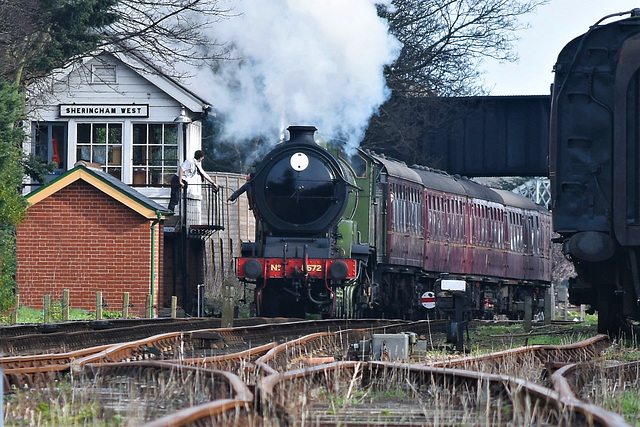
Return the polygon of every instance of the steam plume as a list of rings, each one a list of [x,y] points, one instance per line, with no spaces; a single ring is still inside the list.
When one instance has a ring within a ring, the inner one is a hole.
[[[206,80],[200,75],[198,90],[225,118],[225,133],[228,138],[244,139],[262,136],[277,140],[284,126],[295,124],[315,125],[326,139],[343,140],[351,147],[356,147],[364,134],[368,120],[389,97],[383,74],[383,67],[393,62],[399,52],[400,45],[396,39],[388,33],[387,23],[377,16],[376,3],[391,7],[389,0],[236,0],[232,4],[232,13],[237,15],[213,26],[216,40],[227,42],[232,60],[222,61]]]

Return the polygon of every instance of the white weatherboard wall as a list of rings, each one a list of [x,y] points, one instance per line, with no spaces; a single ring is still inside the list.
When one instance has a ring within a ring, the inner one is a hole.
[[[28,101],[30,123],[43,123],[66,124],[66,146],[63,171],[71,169],[76,161],[77,123],[122,123],[122,174],[120,179],[127,184],[133,184],[133,167],[132,163],[133,151],[133,124],[146,123],[167,123],[174,124],[184,105],[186,115],[195,118],[203,113],[208,106],[204,101],[183,88],[173,80],[159,74],[149,66],[132,57],[123,57],[127,64],[113,54],[104,53],[96,57],[89,57],[83,61],[58,72],[32,87]],[[98,106],[113,105],[134,107],[135,106],[148,107],[148,117],[137,117],[117,115],[79,114],[66,115],[61,113],[61,105],[74,105],[82,106]],[[202,143],[202,124],[198,120],[179,126],[184,126],[184,132],[178,131],[178,161],[174,166],[200,148]],[[149,186],[135,188],[166,206],[170,189]],[[97,76],[97,71],[106,66],[110,67],[115,66],[115,75],[109,74],[106,81]],[[28,138],[24,146],[26,152],[33,153],[32,138]],[[33,125],[27,131],[32,134]]]

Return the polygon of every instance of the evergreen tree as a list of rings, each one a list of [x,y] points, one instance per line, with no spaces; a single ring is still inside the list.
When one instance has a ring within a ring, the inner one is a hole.
[[[13,292],[15,288],[16,257],[15,250],[15,228],[25,216],[26,210],[26,202],[20,192],[23,173],[21,162],[22,155],[21,146],[24,135],[22,130],[17,124],[24,114],[24,109],[21,96],[14,86],[0,82],[0,307],[5,310],[13,304]]]
[[[38,82],[50,89],[43,77],[55,70],[104,47],[115,51],[133,49],[169,69],[173,63],[189,60],[207,61],[218,54],[198,55],[204,45],[211,48],[217,44],[204,36],[204,29],[226,13],[216,6],[218,0],[162,0],[150,2],[146,0],[1,0],[0,5],[0,255],[0,309],[6,309],[11,302],[11,296],[15,286],[15,228],[26,214],[26,203],[21,194],[21,182],[25,174],[41,182],[47,173],[54,169],[55,165],[42,163],[32,155],[23,156],[21,144],[25,136],[18,124],[24,115],[24,95],[26,87],[37,88]]]
[[[102,42],[103,36],[99,29],[115,22],[117,16],[113,11],[119,0],[4,0],[0,6],[0,57],[0,309],[7,310],[14,302],[16,262],[16,229],[26,214],[27,203],[21,193],[22,180],[25,173],[41,181],[43,176],[56,165],[41,164],[32,156],[25,156],[21,148],[25,135],[19,124],[24,117],[24,89],[33,79],[45,75],[74,57],[92,51]]]
[[[103,36],[99,29],[111,24],[118,18],[114,10],[119,0],[87,0],[81,1],[59,0],[5,0],[0,8],[0,24],[4,29],[0,34],[0,75],[17,84],[24,85],[34,78],[45,75],[55,68],[64,65],[70,58],[89,52],[101,43]]]

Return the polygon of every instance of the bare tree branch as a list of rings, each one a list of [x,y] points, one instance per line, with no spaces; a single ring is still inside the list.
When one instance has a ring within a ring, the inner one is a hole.
[[[439,103],[437,97],[482,95],[487,92],[482,84],[480,66],[483,59],[492,58],[504,61],[516,61],[518,55],[512,50],[517,31],[528,27],[521,18],[549,0],[393,0],[394,10],[379,9],[379,13],[388,20],[392,32],[404,46],[396,62],[386,69],[387,83],[393,91],[392,97],[380,110],[379,115],[372,118],[363,146],[409,161],[439,167],[438,159],[425,157],[421,141],[428,128],[436,126],[448,116],[451,106],[446,103]]]
[[[388,69],[388,83],[393,90],[412,95],[468,95],[481,92],[479,62],[484,58],[512,61],[518,58],[511,48],[516,37],[515,32],[527,26],[518,19],[548,0],[449,0],[445,1],[431,0],[394,0],[395,10],[381,12],[389,21],[391,31],[404,45],[398,60]]]
[[[104,0],[84,1],[62,0],[4,0],[0,5],[0,76],[25,86],[76,58],[104,48],[113,52],[134,51],[139,55],[153,60],[155,65],[171,76],[178,77],[186,74],[189,67],[209,65],[214,61],[225,57],[224,43],[218,43],[209,36],[211,26],[221,20],[233,16],[232,11],[220,8],[217,0]]]

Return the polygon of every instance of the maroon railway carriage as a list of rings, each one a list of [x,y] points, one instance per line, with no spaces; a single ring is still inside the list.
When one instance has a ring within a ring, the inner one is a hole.
[[[383,263],[378,268],[379,283],[393,283],[401,291],[389,289],[385,292],[412,295],[413,299],[399,304],[404,311],[411,305],[411,312],[420,312],[418,294],[424,290],[434,289],[435,281],[445,275],[464,280],[473,286],[474,313],[485,318],[502,313],[516,313],[522,310],[524,295],[529,293],[542,299],[543,289],[549,286],[551,265],[550,252],[550,214],[528,199],[511,192],[492,189],[464,178],[451,176],[443,172],[423,167],[410,168],[401,163],[374,156],[381,165],[387,184],[387,245]]]

